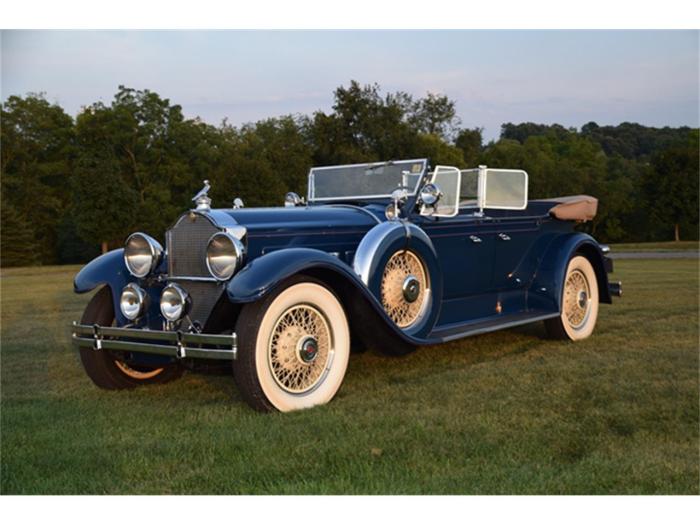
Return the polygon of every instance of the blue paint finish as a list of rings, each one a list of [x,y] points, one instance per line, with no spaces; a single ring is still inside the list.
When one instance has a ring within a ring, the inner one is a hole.
[[[362,283],[349,266],[330,254],[315,249],[305,248],[291,248],[270,253],[253,260],[235,275],[228,283],[226,287],[226,292],[230,300],[235,303],[248,303],[259,299],[263,296],[275,285],[286,279],[303,271],[315,268],[331,269],[350,281],[364,288]]]
[[[400,339],[415,344],[433,343],[559,315],[561,307],[563,282],[568,262],[575,253],[582,253],[591,260],[598,278],[601,302],[610,302],[605,258],[597,242],[588,235],[573,231],[574,222],[556,220],[547,215],[554,202],[532,201],[526,210],[486,210],[487,216],[481,217],[466,209],[454,218],[428,218],[412,213],[407,220],[388,223],[384,215],[385,202],[321,205],[293,208],[270,208],[219,210],[246,228],[246,265],[226,285],[226,297],[233,303],[243,304],[259,300],[276,285],[295,274],[321,272],[357,293],[358,300],[365,300],[381,321]],[[380,288],[383,269],[392,253],[409,248],[422,258],[430,278],[431,303],[424,318],[408,331],[400,330],[383,311],[380,298]],[[122,249],[101,256],[84,267],[74,279],[75,292],[84,293],[106,283],[112,289],[118,325],[126,324],[118,308],[118,297],[124,285],[135,280],[125,268]],[[158,302],[165,282],[150,277],[139,281],[150,297],[148,313],[138,324],[151,328],[163,328]],[[372,245],[365,283],[354,266],[363,240],[372,229],[381,234]],[[155,273],[167,276],[167,262],[164,256]],[[473,242],[472,236],[478,237],[481,242]]]

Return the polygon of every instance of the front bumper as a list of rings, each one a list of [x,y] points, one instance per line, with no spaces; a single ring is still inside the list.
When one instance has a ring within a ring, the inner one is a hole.
[[[236,360],[238,347],[236,334],[210,334],[113,327],[94,325],[83,325],[74,322],[72,326],[72,339],[74,344],[79,347],[90,347],[96,350],[102,349],[170,356],[180,359],[189,358],[196,358],[226,360]]]

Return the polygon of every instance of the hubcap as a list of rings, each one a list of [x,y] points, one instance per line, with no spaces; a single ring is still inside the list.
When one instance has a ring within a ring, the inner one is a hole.
[[[567,320],[572,328],[579,329],[584,325],[588,318],[590,310],[590,291],[588,282],[584,274],[579,270],[573,270],[568,276],[565,285],[564,312]]]
[[[318,343],[315,338],[311,336],[307,336],[301,340],[299,345],[297,349],[298,356],[301,361],[305,363],[311,363],[315,360],[318,355]]]
[[[585,290],[581,290],[578,295],[578,304],[580,308],[585,308],[585,307],[587,303],[587,294]]]
[[[268,360],[272,375],[279,386],[286,391],[293,394],[300,394],[311,390],[321,383],[328,371],[332,354],[332,339],[330,327],[322,313],[312,306],[304,304],[291,307],[280,316],[273,329],[268,348]]]
[[[420,292],[420,283],[416,277],[410,274],[404,281],[402,286],[403,296],[405,300],[409,303],[413,303],[418,299]]]

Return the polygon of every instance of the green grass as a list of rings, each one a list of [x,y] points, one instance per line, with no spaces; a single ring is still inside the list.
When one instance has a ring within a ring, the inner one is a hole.
[[[171,384],[122,392],[98,391],[87,378],[68,342],[70,321],[78,318],[89,297],[72,295],[71,280],[75,267],[17,269],[2,271],[1,491],[5,494],[122,493],[573,493],[699,493],[698,386],[698,260],[626,260],[616,262],[616,277],[624,282],[626,297],[601,308],[598,328],[591,339],[575,344],[545,340],[541,324],[477,337],[442,346],[427,347],[402,360],[367,353],[353,354],[344,386],[331,404],[292,414],[258,414],[243,403],[230,377],[189,375]]]
[[[610,244],[612,252],[637,251],[645,252],[654,251],[658,251],[662,252],[667,251],[679,251],[694,250],[696,251],[700,249],[700,243],[697,241],[671,241],[667,242],[656,242],[634,243],[628,243]]]

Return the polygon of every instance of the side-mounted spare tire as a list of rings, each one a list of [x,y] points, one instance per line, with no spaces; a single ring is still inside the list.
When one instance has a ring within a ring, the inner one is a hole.
[[[428,236],[418,226],[402,221],[389,221],[377,225],[368,232],[359,244],[354,260],[354,270],[376,298],[380,301],[387,317],[386,322],[393,324],[397,330],[408,336],[422,338],[429,333],[436,321],[442,296],[442,280],[436,252]],[[374,345],[374,338],[370,338],[369,344],[383,353],[391,355],[403,355],[412,351],[416,348],[398,334],[391,337],[380,337],[381,342]]]

